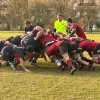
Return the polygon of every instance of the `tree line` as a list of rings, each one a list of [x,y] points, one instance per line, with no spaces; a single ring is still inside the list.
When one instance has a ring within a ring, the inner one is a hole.
[[[64,18],[71,17],[75,20],[79,20],[82,16],[85,20],[84,22],[86,26],[90,25],[90,24],[94,23],[97,15],[97,11],[96,7],[95,9],[91,7],[85,6],[80,6],[80,7],[76,5],[76,9],[74,6],[76,2],[74,1],[76,0],[69,0],[69,2],[66,0],[47,0],[43,2],[39,2],[42,0],[33,0],[34,2],[31,3],[32,0],[11,0],[7,0],[6,10],[3,11],[7,13],[1,14],[2,9],[0,9],[0,29],[5,30],[22,30],[24,29],[24,25],[26,20],[31,20],[33,24],[34,25],[39,24],[37,23],[44,25],[52,25],[54,20],[55,20],[56,16],[56,14],[60,13],[64,15],[66,17]],[[1,1],[4,2],[4,0]]]

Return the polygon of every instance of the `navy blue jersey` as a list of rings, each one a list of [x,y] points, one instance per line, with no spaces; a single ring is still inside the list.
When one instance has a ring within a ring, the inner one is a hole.
[[[21,41],[21,37],[19,36],[15,37],[10,41],[10,42],[15,45],[19,46]]]
[[[31,25],[30,27],[25,27],[25,33],[30,32],[33,30],[34,26]]]
[[[14,46],[13,45],[13,50],[15,55],[16,53],[20,55],[21,57],[25,57],[24,56],[26,53],[26,49],[22,47]]]
[[[4,44],[1,40],[0,43],[0,52],[1,50],[4,46]]]
[[[3,59],[8,60],[13,60],[14,54],[13,47],[11,46],[4,46],[1,51],[1,56],[2,54]]]

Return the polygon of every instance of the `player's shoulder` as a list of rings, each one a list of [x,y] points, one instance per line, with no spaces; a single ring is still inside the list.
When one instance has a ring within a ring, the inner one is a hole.
[[[64,19],[64,20],[61,21],[64,23],[68,23],[68,21]]]

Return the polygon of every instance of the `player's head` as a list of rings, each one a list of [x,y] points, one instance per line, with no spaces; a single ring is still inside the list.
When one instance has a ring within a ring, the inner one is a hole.
[[[32,21],[27,20],[26,22],[26,26],[29,27],[30,27],[32,23],[30,22]]]
[[[10,46],[12,46],[12,43],[8,42],[10,41],[5,41],[5,45]]]
[[[40,26],[38,25],[34,27],[34,30],[40,31],[44,29],[42,26]]]
[[[68,18],[67,20],[70,24],[71,23],[73,22],[72,18]]]
[[[62,14],[57,14],[57,19],[62,20],[64,17]]]

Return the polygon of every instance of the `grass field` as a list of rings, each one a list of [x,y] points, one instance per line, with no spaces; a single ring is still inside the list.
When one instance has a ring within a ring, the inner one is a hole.
[[[0,67],[0,100],[100,100],[100,70],[99,65],[96,69],[96,71],[77,71],[73,76],[68,73],[67,71],[61,72],[57,67],[52,64],[42,61],[44,62],[39,62],[39,67],[33,67],[26,64],[27,67],[31,69],[31,72],[29,73],[23,72],[14,72],[8,67],[4,66]],[[98,34],[89,34],[88,37],[95,40],[99,41],[100,39],[100,35]],[[11,34],[5,33],[0,33],[0,38],[6,38],[13,35],[17,35],[14,33],[9,33]]]

